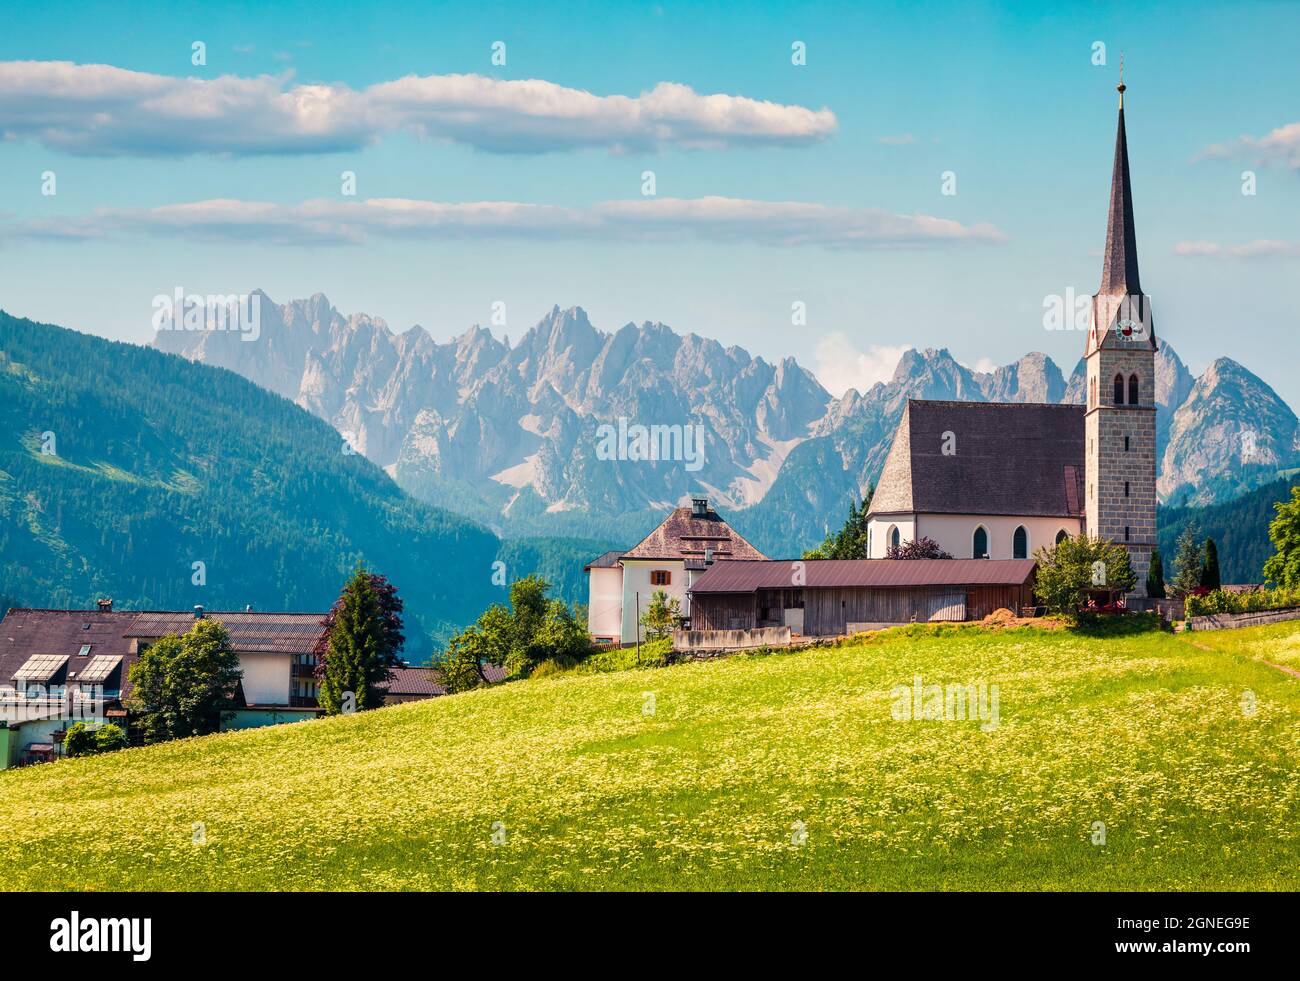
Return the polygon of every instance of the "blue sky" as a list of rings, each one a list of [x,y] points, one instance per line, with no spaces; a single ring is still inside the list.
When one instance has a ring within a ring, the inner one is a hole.
[[[585,306],[598,328],[656,319],[773,358],[794,355],[837,393],[887,376],[902,346],[947,347],[965,364],[1004,364],[1031,350],[1047,351],[1068,371],[1082,351],[1082,335],[1043,329],[1044,296],[1097,288],[1113,142],[1119,53],[1125,51],[1128,124],[1143,284],[1156,301],[1156,328],[1198,372],[1218,355],[1235,357],[1299,406],[1300,307],[1293,292],[1300,261],[1300,77],[1294,52],[1300,14],[1297,4],[1078,4],[1044,13],[1029,4],[566,4],[318,4],[31,4],[9,12],[0,46],[0,276],[0,306],[13,313],[134,342],[150,340],[151,297],[174,290],[225,294],[263,288],[278,302],[323,291],[344,313],[366,311],[402,330],[417,322],[442,339],[489,320],[493,302],[506,303],[508,335],[516,339],[554,304]],[[512,203],[484,229],[461,208],[398,230],[366,200]],[[275,113],[305,91],[326,92],[336,110],[320,132],[290,132]],[[371,89],[407,77],[475,76],[469,118],[449,90]],[[551,82],[558,116],[520,129],[528,92],[497,84],[528,79]],[[181,206],[216,200],[216,228]],[[340,196],[340,173],[357,173],[357,197]],[[140,86],[163,93],[165,107],[137,100]],[[807,326],[791,326],[791,303],[807,304]],[[744,122],[755,103],[774,103],[757,125]],[[1241,194],[1243,169],[1257,173],[1257,194]],[[643,171],[655,171],[656,197],[641,195]],[[594,116],[574,122],[563,115],[592,101]],[[806,65],[791,65],[792,42],[806,43]],[[193,41],[206,44],[206,66],[191,65]],[[943,172],[956,173],[956,195],[941,194]],[[506,65],[492,64],[493,42],[506,42]],[[41,194],[44,172],[56,174],[57,194]],[[1096,41],[1106,44],[1106,66],[1093,65]],[[73,63],[58,70],[14,62]],[[700,97],[732,97],[722,110]],[[120,71],[92,78],[91,64]]]

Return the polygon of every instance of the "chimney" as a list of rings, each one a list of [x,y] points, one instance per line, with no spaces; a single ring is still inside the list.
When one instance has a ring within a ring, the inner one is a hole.
[[[713,556],[713,549],[711,546],[705,548],[704,557],[705,566],[713,564],[714,559]]]
[[[694,517],[706,517],[708,513],[708,501],[707,497],[701,496],[692,496],[692,511]]]
[[[204,606],[195,604],[194,609],[194,619],[199,620],[204,619]]]
[[[104,613],[111,613],[113,609],[113,602],[112,598],[102,598],[97,600],[97,604],[99,612]]]

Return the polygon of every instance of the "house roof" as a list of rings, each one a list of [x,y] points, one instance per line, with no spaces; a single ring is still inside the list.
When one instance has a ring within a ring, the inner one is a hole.
[[[620,550],[611,550],[601,554],[601,555],[587,563],[583,568],[583,572],[588,572],[593,568],[617,568],[621,559],[625,553]]]
[[[129,667],[137,661],[139,642],[153,640],[170,633],[184,633],[195,623],[191,612],[163,611],[11,609],[0,623],[0,687],[10,687],[24,665],[37,655],[63,656],[66,663],[43,683],[85,682],[100,684],[107,690],[120,690],[124,699],[130,692]],[[256,613],[216,611],[204,615],[225,624],[237,653],[311,653],[320,634],[324,613]]]
[[[322,633],[324,613],[213,612],[204,612],[204,617],[218,621],[227,629],[232,647],[240,653],[308,654],[313,652]],[[148,611],[138,613],[126,636],[143,639],[153,639],[170,634],[181,634],[191,629],[195,621],[194,615],[186,612],[159,612]]]
[[[767,558],[726,523],[714,508],[706,506],[705,512],[698,515],[693,507],[677,507],[642,541],[622,555],[622,559],[657,559],[680,560],[695,558],[704,559],[706,549],[711,548],[715,560],[759,560]]]
[[[391,668],[391,678],[386,690],[387,694],[393,696],[438,696],[446,694],[446,688],[442,683],[436,669],[428,667],[408,667]],[[486,665],[483,669],[489,683],[494,684],[504,680],[507,674],[505,669],[490,665]]]
[[[870,514],[927,513],[1076,517],[1082,514],[1084,467],[1084,405],[908,400],[870,506]]]
[[[695,582],[690,593],[749,593],[759,589],[792,588],[956,586],[1022,585],[1030,578],[1037,564],[1032,560],[938,559],[866,559],[862,560],[738,561],[717,564]]]

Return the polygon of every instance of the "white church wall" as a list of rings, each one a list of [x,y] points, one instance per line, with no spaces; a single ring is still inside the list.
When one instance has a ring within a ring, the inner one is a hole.
[[[888,547],[891,529],[898,528],[901,543],[917,538],[915,531],[916,524],[914,515],[885,515],[878,517],[873,517],[868,521],[869,539],[868,558],[885,558]]]
[[[1032,558],[1035,550],[1042,546],[1053,544],[1061,529],[1072,535],[1078,534],[1081,525],[1078,518],[1050,518],[1034,516],[998,516],[927,514],[917,517],[918,536],[931,538],[955,558],[972,558],[974,534],[977,527],[983,526],[988,534],[988,554],[991,559],[1013,559],[1013,539],[1016,528],[1023,525],[1028,533],[1028,557]]]

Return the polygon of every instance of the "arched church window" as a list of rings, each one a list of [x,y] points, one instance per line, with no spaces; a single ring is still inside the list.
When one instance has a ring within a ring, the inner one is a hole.
[[[1124,405],[1124,380],[1122,375],[1117,374],[1114,379],[1114,405]]]
[[[901,545],[901,535],[897,526],[891,526],[889,531],[887,540],[889,546],[896,549]]]
[[[1131,406],[1139,404],[1139,382],[1137,374],[1132,374],[1129,379],[1128,386],[1128,402]]]
[[[1062,529],[1057,534],[1055,538],[1055,544],[1059,545],[1070,537],[1066,529]]]
[[[1028,557],[1028,539],[1027,530],[1023,525],[1016,528],[1013,537],[1013,558],[1020,559],[1024,559]]]
[[[973,537],[972,551],[974,558],[988,558],[988,537],[986,529],[981,526],[976,528]]]

